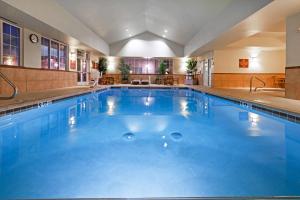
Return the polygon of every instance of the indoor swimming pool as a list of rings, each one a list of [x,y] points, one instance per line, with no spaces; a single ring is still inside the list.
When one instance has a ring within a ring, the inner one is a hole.
[[[60,101],[37,108],[0,118],[0,199],[11,198],[73,198],[114,197],[118,198],[135,197],[207,197],[252,196],[291,196],[300,195],[300,125],[220,98],[187,89],[137,89],[117,88],[88,94]]]

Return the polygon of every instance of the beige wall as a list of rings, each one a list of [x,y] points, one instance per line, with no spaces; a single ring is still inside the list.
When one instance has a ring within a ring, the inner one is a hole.
[[[173,73],[176,74],[185,74],[186,72],[186,62],[188,58],[181,57],[179,58],[174,58],[173,61]]]
[[[300,13],[297,14],[289,17],[288,17],[286,21],[286,53],[287,57],[286,66],[289,67],[300,66],[300,53],[299,55],[300,49],[300,31],[298,30],[300,27]]]
[[[287,50],[286,55],[287,53],[286,70],[286,97],[289,98],[296,99],[300,100],[300,44],[300,29],[299,31],[300,25],[300,13],[298,13],[287,18],[286,23],[286,32],[287,42],[286,46]]]
[[[110,74],[118,74],[121,72],[118,70],[121,59],[120,57],[107,57],[107,65],[108,63],[107,69],[107,73]]]
[[[28,67],[35,68],[41,68],[41,37],[39,34],[32,31],[28,29],[24,28],[23,31],[23,40],[24,42],[23,55],[24,60],[23,65]],[[32,43],[29,38],[31,33],[32,35],[33,33],[39,36],[39,42],[37,43]]]
[[[214,66],[213,73],[285,73],[285,50],[267,51],[262,51],[258,52],[246,50],[218,50],[214,52]],[[239,68],[239,58],[249,58],[249,68],[245,69],[243,68]],[[256,58],[250,58],[254,56]]]

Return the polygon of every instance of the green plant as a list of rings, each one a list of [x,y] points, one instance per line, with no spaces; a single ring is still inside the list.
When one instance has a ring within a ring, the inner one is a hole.
[[[100,57],[99,60],[98,65],[98,69],[101,74],[102,71],[102,74],[105,74],[107,70],[107,59],[104,57]]]
[[[120,73],[121,71],[121,76],[122,82],[130,80],[129,79],[130,69],[130,65],[127,64],[123,61],[125,60],[121,60],[119,68]]]
[[[166,74],[167,66],[167,64],[162,60],[161,62],[160,60],[159,73],[159,74],[164,75]]]
[[[186,63],[187,63],[187,67],[186,65],[187,71],[186,69],[188,76],[189,74],[193,76],[193,78],[195,77],[197,70],[197,60],[193,59],[189,59]]]

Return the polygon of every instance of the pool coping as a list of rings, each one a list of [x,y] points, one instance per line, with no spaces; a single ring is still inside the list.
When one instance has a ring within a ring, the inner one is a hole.
[[[0,110],[0,117],[7,115],[10,115],[36,108],[43,107],[50,104],[64,100],[76,97],[93,93],[101,91],[104,91],[110,88],[111,87],[102,87],[100,88],[91,89],[87,90],[78,92],[75,92],[70,94],[57,96],[53,97],[45,98],[42,99],[29,102],[17,104],[10,106],[9,106],[5,109]]]
[[[217,94],[211,91],[207,91],[203,89],[185,85],[180,86],[180,85],[176,86],[154,85],[111,85],[103,87],[91,89],[84,91],[76,92],[71,94],[52,97],[34,101],[20,104],[16,104],[0,111],[0,117],[26,111],[32,109],[41,107],[60,101],[67,99],[92,93],[107,90],[112,88],[145,89],[188,89],[196,92],[200,92],[204,94],[209,94],[209,95],[224,99],[229,101],[251,109],[263,112],[267,114],[300,124],[300,114],[291,112],[287,110],[282,109],[273,107],[262,103],[258,103],[250,100],[246,100],[241,98],[232,97],[227,95],[221,94]]]
[[[281,200],[288,199],[300,199],[300,196],[241,196],[227,197],[223,197],[219,196],[221,197],[151,197],[131,198],[44,198],[46,199],[41,198],[35,199],[38,200],[85,200],[132,200],[260,200],[279,199],[283,199]]]
[[[209,94],[209,95],[224,99],[240,105],[246,107],[250,108],[254,110],[260,111],[270,115],[284,119],[285,119],[292,122],[299,123],[300,125],[300,115],[299,113],[295,113],[290,111],[278,108],[272,107],[272,106],[261,103],[258,103],[250,100],[246,100],[241,98],[231,97],[227,95],[216,94],[216,93],[208,91],[203,90],[199,88],[193,88],[189,87],[194,91],[197,91],[202,93],[205,94]]]

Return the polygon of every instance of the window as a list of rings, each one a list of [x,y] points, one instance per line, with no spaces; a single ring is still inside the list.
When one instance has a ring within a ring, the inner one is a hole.
[[[68,57],[68,49],[67,45],[61,43],[53,40],[42,37],[41,40],[41,64],[42,68],[46,69],[65,70],[67,69]]]
[[[66,70],[67,64],[67,46],[65,45],[60,44],[59,53],[59,69],[62,70]]]
[[[58,69],[59,65],[59,44],[57,42],[51,41],[50,56],[50,69]]]
[[[20,65],[20,28],[17,27],[7,23],[3,22],[2,25],[2,31],[3,29],[2,36],[2,58],[3,64],[8,65]]]
[[[41,38],[41,67],[45,69],[48,69],[49,67],[49,62],[50,46],[50,40],[45,38]]]
[[[159,72],[159,70],[160,62],[163,61],[165,62],[167,66],[167,70],[169,74],[172,74],[173,70],[173,60],[168,58],[161,60],[163,59],[157,58],[141,58],[127,57],[129,58],[124,58],[124,62],[129,65],[133,74],[158,74]]]

